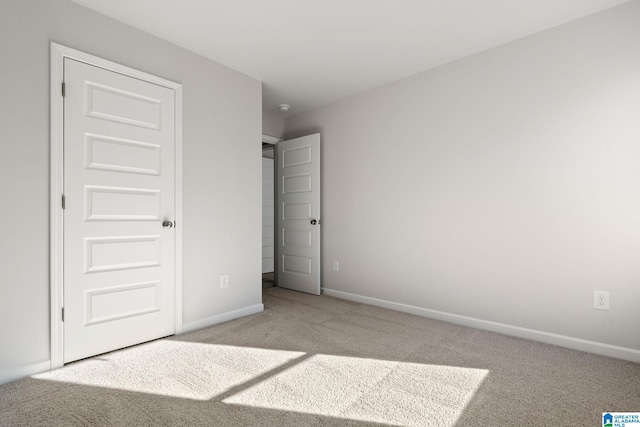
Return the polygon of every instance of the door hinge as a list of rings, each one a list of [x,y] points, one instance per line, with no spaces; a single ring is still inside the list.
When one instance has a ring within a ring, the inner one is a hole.
[[[63,307],[61,310],[61,314],[62,322],[66,321],[65,320],[65,311]]]
[[[63,210],[66,209],[66,199],[65,195],[62,195],[61,201],[61,205]]]
[[[61,89],[62,97],[65,97],[66,89],[65,91],[66,87],[65,82],[62,82]]]

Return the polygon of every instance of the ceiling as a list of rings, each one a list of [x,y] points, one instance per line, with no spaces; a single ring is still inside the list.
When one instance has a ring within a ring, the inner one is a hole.
[[[263,85],[263,111],[285,117],[302,112],[473,54],[627,2],[630,0],[316,0],[72,0],[80,4],[190,50],[262,81]],[[279,112],[278,104],[291,104],[291,109],[286,113]]]

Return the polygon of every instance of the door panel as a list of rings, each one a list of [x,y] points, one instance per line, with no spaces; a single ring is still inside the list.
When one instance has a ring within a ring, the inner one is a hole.
[[[175,106],[174,93],[171,89],[65,58],[64,73],[66,91],[64,102],[64,190],[66,201],[64,216],[64,363],[173,334],[175,330],[175,245],[174,228],[162,228],[162,221],[174,219],[175,193],[174,173],[175,125]]]
[[[156,190],[112,187],[108,187],[90,186],[85,186],[86,216],[86,221],[104,221],[127,220],[131,221],[142,220],[160,220],[160,210],[161,206],[160,201],[160,191]]]
[[[88,169],[156,175],[160,175],[160,146],[156,144],[150,144],[148,143],[117,138],[94,135],[86,135],[86,160],[86,168]]]
[[[277,143],[276,171],[277,187],[278,262],[277,286],[319,295],[320,291],[320,134],[314,134],[307,136]]]
[[[149,97],[133,92],[118,88],[87,81],[85,81],[85,90],[87,106],[87,116],[105,120],[109,120],[135,126],[158,130],[160,129],[160,111],[161,101],[153,97]],[[123,104],[127,106],[126,112],[122,108]]]
[[[85,324],[89,325],[121,319],[128,317],[155,312],[160,310],[159,300],[160,288],[159,290],[160,283],[156,281],[147,283],[132,284],[121,286],[114,286],[102,289],[96,289],[86,292],[86,315]]]

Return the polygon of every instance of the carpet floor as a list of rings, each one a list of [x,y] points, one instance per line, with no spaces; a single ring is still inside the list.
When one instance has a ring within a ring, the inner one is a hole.
[[[438,426],[544,426],[548,425],[601,426],[602,411],[640,412],[640,365],[633,363],[460,326],[324,296],[317,297],[277,288],[264,289],[265,312],[174,337],[167,338],[68,364],[63,368],[0,386],[0,426]]]

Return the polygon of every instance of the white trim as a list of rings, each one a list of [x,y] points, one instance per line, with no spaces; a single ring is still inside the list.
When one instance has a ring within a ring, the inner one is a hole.
[[[183,202],[182,197],[183,183],[183,144],[182,135],[183,131],[182,90],[182,85],[178,85],[174,88],[175,100],[175,149],[174,153],[175,175],[175,205],[174,209],[175,237],[175,310],[175,334],[181,334],[183,329],[183,284],[182,280],[183,276]]]
[[[50,83],[50,125],[51,129],[50,136],[51,153],[50,166],[50,230],[50,340],[51,352],[50,369],[57,368],[63,366],[63,325],[61,319],[61,309],[63,305],[63,268],[64,262],[62,249],[64,232],[63,225],[63,214],[61,208],[61,199],[63,192],[63,100],[61,92],[61,85],[63,81],[63,66],[64,56],[57,45],[51,43]]]
[[[263,143],[274,144],[274,145],[283,140],[282,138],[279,138],[264,134],[262,134],[262,141]]]
[[[22,365],[15,367],[0,370],[0,384],[4,384],[26,377],[47,371],[51,369],[51,361],[47,359]]]
[[[64,187],[63,176],[63,98],[61,92],[61,86],[64,76],[64,59],[69,58],[108,70],[165,87],[173,90],[175,98],[175,220],[177,226],[175,230],[175,334],[182,333],[182,187],[182,85],[165,79],[52,42],[51,46],[50,79],[50,142],[51,146],[50,179],[50,293],[51,353],[50,370],[63,366],[63,326],[61,315],[63,304],[63,268],[64,264],[63,253],[63,212],[61,208],[61,199]]]
[[[207,327],[246,316],[262,312],[264,311],[264,305],[261,303],[254,305],[227,312],[200,320],[192,322],[186,323],[183,326],[183,333],[189,332]]]
[[[444,312],[355,294],[324,288],[321,293],[329,296],[376,306],[425,317],[465,326],[499,333],[568,348],[640,363],[640,350],[612,345],[520,327]]]

